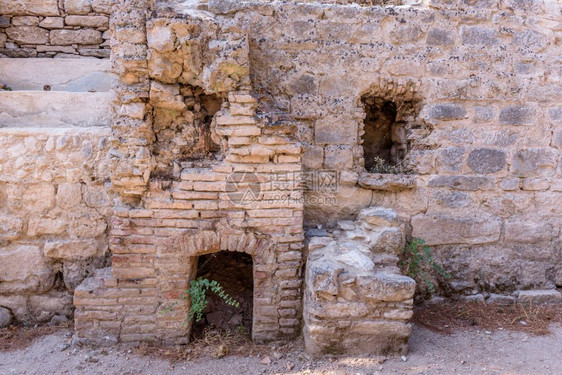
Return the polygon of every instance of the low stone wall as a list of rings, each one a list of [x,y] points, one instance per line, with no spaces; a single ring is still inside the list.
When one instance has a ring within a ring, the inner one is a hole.
[[[338,229],[324,235],[311,237],[308,244],[309,255],[306,266],[304,301],[304,341],[307,352],[315,354],[375,354],[406,353],[411,329],[409,321],[413,314],[413,298],[416,281],[401,274],[397,267],[398,255],[404,244],[405,236],[404,229],[405,225],[394,211],[380,207],[370,207],[361,210],[356,221],[341,221]]]
[[[21,0],[16,1],[0,1],[0,57],[55,57],[59,58],[70,57],[74,58],[82,56],[87,57],[108,58],[110,54],[109,16],[111,12],[111,0]]]
[[[73,292],[77,285],[95,269],[104,266],[108,243],[108,219],[112,211],[111,202],[104,183],[107,178],[107,146],[108,128],[99,128],[95,130],[43,129],[12,129],[0,129],[0,242],[0,307],[7,308],[13,319],[22,322],[47,322],[55,315],[71,318],[73,310]]]

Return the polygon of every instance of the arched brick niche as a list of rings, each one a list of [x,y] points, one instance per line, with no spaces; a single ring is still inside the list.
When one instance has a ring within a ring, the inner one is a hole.
[[[248,254],[252,257],[253,263],[252,271],[253,277],[253,284],[252,339],[259,341],[267,340],[262,334],[268,331],[273,316],[269,316],[276,308],[271,298],[276,292],[274,279],[274,273],[264,272],[264,269],[268,267],[268,262],[272,262],[275,257],[275,247],[269,236],[255,233],[229,229],[218,232],[209,230],[205,231],[189,232],[182,234],[178,240],[180,245],[180,250],[183,255],[189,258],[187,262],[189,263],[187,279],[192,280],[196,278],[198,260],[200,256],[210,254],[224,252],[235,252]],[[188,310],[188,306],[185,306],[184,315]]]

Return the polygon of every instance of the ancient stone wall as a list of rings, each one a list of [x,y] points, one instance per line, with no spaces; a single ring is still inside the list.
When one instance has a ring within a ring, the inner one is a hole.
[[[560,3],[552,1],[434,1],[416,6],[396,7],[366,7],[279,3],[254,3],[243,5],[238,2],[209,1],[209,11],[220,14],[223,23],[242,27],[249,32],[251,78],[259,97],[261,111],[289,113],[299,126],[300,141],[306,145],[302,163],[306,169],[335,169],[341,171],[340,187],[336,194],[338,205],[319,205],[316,199],[305,199],[305,225],[334,225],[337,219],[354,217],[360,208],[370,205],[390,207],[411,218],[411,235],[426,239],[453,276],[448,285],[456,293],[472,293],[476,290],[509,292],[515,288],[551,288],[562,283],[560,256],[560,209],[562,166],[560,156],[561,109],[560,62],[561,40]],[[413,168],[413,175],[367,174],[361,142],[365,112],[361,97],[369,93],[397,103],[413,100],[418,103],[416,113],[406,121],[408,132],[407,166]]]
[[[371,205],[392,208],[405,220],[406,235],[424,238],[453,278],[442,285],[441,291],[469,294],[562,286],[560,251],[562,114],[560,75],[561,37],[560,4],[554,1],[434,0],[409,6],[374,6],[212,0],[188,9],[183,1],[151,2],[147,0],[116,0],[111,22],[115,37],[111,57],[115,75],[112,129],[49,129],[25,131],[20,128],[2,130],[1,238],[0,265],[8,267],[0,275],[0,306],[9,307],[20,320],[45,320],[51,317],[33,313],[36,298],[63,298],[66,310],[70,305],[69,292],[95,267],[104,267],[107,241],[113,252],[112,266],[89,278],[77,291],[77,328],[83,337],[94,340],[104,336],[132,341],[148,337],[181,341],[172,331],[179,327],[188,306],[183,306],[174,317],[156,315],[190,279],[196,254],[186,255],[181,236],[214,229],[227,235],[266,236],[268,244],[253,277],[265,286],[254,290],[262,300],[254,305],[259,317],[256,338],[266,339],[297,334],[300,323],[303,250],[303,229],[321,225],[331,228],[343,219],[355,220],[360,210]],[[5,56],[80,53],[87,45],[91,51],[105,51],[105,26],[76,24],[105,11],[98,1],[37,1],[1,2]],[[250,172],[267,181],[281,173],[300,171],[336,171],[340,181],[333,191],[289,191],[297,206],[261,199],[257,207],[240,209],[227,205],[227,181],[232,172]],[[81,36],[84,32],[97,38],[93,45],[80,39],[61,50],[44,50],[56,35]],[[365,153],[362,141],[373,126],[389,139]],[[200,252],[238,248],[238,244],[200,238]],[[377,154],[379,145],[384,145],[383,159],[396,165],[381,165],[364,159]],[[15,43],[7,38],[36,31],[41,38]],[[63,22],[61,29],[43,27],[47,16]],[[112,223],[108,227],[109,207],[115,207]],[[116,194],[115,201],[105,192],[109,185]],[[175,258],[187,257],[178,271]],[[194,11],[199,5],[209,12]]]
[[[97,268],[105,266],[108,243],[108,221],[112,211],[112,206],[105,183],[108,178],[107,159],[109,129],[34,129],[8,128],[0,130],[0,253],[0,306],[9,309],[15,320],[22,322],[47,322],[55,315],[71,318],[73,313],[73,292],[80,283]]]
[[[68,58],[86,57],[107,58],[110,54],[109,16],[111,12],[111,0],[9,0],[0,2],[0,57],[45,57]]]

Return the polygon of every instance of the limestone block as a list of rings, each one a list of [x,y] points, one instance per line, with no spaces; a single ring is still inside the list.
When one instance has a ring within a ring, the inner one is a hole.
[[[339,170],[348,169],[352,167],[353,163],[353,151],[351,146],[337,145],[332,145],[325,147],[324,152],[325,156],[324,163],[324,168],[331,168]]]
[[[335,117],[328,117],[317,120],[314,130],[316,144],[355,144],[357,141],[358,129],[357,122],[352,119],[348,119]]]
[[[470,196],[468,193],[457,191],[435,191],[432,196],[434,202],[445,207],[452,208],[460,208],[468,206],[471,202]]]
[[[362,222],[363,221],[374,227],[397,227],[401,225],[401,223],[397,214],[394,210],[382,207],[369,207],[361,210],[356,218]]]
[[[64,0],[64,8],[66,13],[71,14],[87,14],[91,12],[92,11],[91,4],[91,0]]]
[[[449,46],[454,44],[455,40],[455,36],[454,31],[445,29],[433,28],[428,31],[426,42],[428,45],[437,46]]]
[[[547,241],[551,239],[553,235],[553,231],[550,224],[538,219],[533,220],[525,219],[510,219],[505,224],[505,242],[530,243],[534,243],[542,241]]]
[[[14,216],[0,214],[0,239],[8,240],[12,240],[16,239],[21,236],[24,222],[21,218]]]
[[[57,206],[64,208],[74,208],[80,204],[82,199],[82,185],[79,183],[63,183],[58,186],[56,200]]]
[[[40,213],[45,212],[54,207],[55,203],[55,189],[53,185],[47,184],[40,184],[23,186],[15,185],[9,185],[7,190],[8,196],[8,206],[12,212],[21,212]]]
[[[0,72],[0,80],[15,90],[25,90],[42,91],[44,86],[48,85],[52,91],[86,92],[92,90],[99,92],[105,92],[110,91],[111,83],[110,64],[109,60],[87,59],[44,59],[14,58],[3,62],[3,68]],[[75,51],[72,47],[54,46],[39,46],[37,48],[39,52],[52,51],[71,52]],[[23,76],[18,73],[22,71],[27,73]],[[57,98],[59,102],[65,99]],[[49,20],[49,16],[42,21]],[[50,18],[55,20],[63,18]]]
[[[179,91],[179,85],[175,84],[164,84],[154,81],[153,81],[150,88],[150,100],[152,105],[156,107],[170,109],[170,110],[181,111],[185,110],[187,108]]]
[[[464,107],[460,105],[456,104],[444,103],[446,104],[437,104],[432,106],[429,110],[429,118],[433,120],[440,120],[444,121],[457,120],[462,119],[467,117],[467,113]]]
[[[15,26],[38,26],[39,24],[39,17],[27,16],[15,16],[17,17],[12,17],[12,25]]]
[[[461,244],[481,244],[494,242],[498,240],[500,235],[500,228],[501,224],[499,218],[484,215],[480,213],[476,214],[466,213],[466,216],[452,216],[449,214],[443,213],[428,215],[422,214],[414,216],[411,222],[413,230],[412,236],[424,239],[428,245]]]
[[[103,235],[108,227],[104,217],[96,212],[90,211],[88,212],[79,212],[75,213],[70,221],[69,229],[68,230],[70,234],[79,238],[94,238]]]
[[[17,43],[22,44],[45,44],[49,42],[49,32],[46,30],[39,27],[33,26],[17,26],[8,28],[5,31],[8,37]]]
[[[111,14],[112,8],[112,0],[90,0],[94,12],[98,13]]]
[[[505,125],[533,125],[536,121],[536,117],[534,108],[527,106],[508,106],[510,107],[503,108],[500,112],[499,120],[500,124]]]
[[[493,188],[493,184],[494,180],[490,177],[470,176],[450,176],[443,175],[432,178],[428,183],[428,187],[446,187],[458,190],[474,191],[483,190],[490,190]]]
[[[378,174],[372,173],[362,173],[358,181],[359,186],[364,188],[373,190],[395,192],[414,188],[416,185],[416,179],[414,176],[402,175]]]
[[[66,25],[75,26],[88,27],[92,28],[107,27],[109,26],[109,17],[105,16],[72,16],[70,15],[66,17],[64,21]]]
[[[302,156],[302,162],[304,167],[308,169],[318,169],[322,168],[324,156],[323,153],[324,152],[323,147],[320,147],[311,145],[306,147]]]
[[[407,301],[411,299],[415,291],[415,281],[408,277],[397,274],[381,273],[377,273],[373,275],[359,275],[356,279],[358,294],[370,301],[371,303],[384,302],[394,302]]]
[[[48,235],[53,235],[60,234],[64,232],[67,226],[67,221],[59,218],[41,217],[34,217],[30,219],[28,226],[28,236]]]
[[[478,149],[471,151],[468,157],[467,162],[468,165],[474,172],[482,174],[493,173],[503,170],[506,166],[506,157],[505,152],[501,150],[491,149]]]
[[[473,118],[474,122],[479,123],[484,123],[491,122],[495,117],[497,113],[497,111],[495,107],[489,106],[474,106],[473,109]]]
[[[46,18],[42,20],[39,24],[40,27],[47,29],[60,29],[64,27],[64,18],[62,17],[46,17]]]
[[[39,247],[32,245],[13,245],[3,249],[0,253],[0,293],[6,293],[37,292],[49,290],[53,284],[54,278],[54,273],[48,260],[44,258]]]
[[[392,26],[388,33],[390,41],[395,44],[401,44],[409,42],[413,42],[417,40],[421,37],[422,33],[421,29],[417,25],[413,24],[403,24],[397,23]]]
[[[476,26],[462,26],[461,29],[461,38],[462,44],[467,45],[482,45],[491,46],[497,44],[498,40],[496,31],[493,29]]]
[[[356,215],[358,210],[369,205],[372,198],[373,192],[370,190],[347,186],[339,186],[337,192],[305,192],[305,202],[306,208],[305,213],[306,219],[309,223],[322,224],[337,219],[349,219]]]
[[[89,29],[80,29],[78,30],[51,30],[50,35],[50,41],[51,45],[61,45],[63,46],[75,44],[86,45],[90,45],[99,44],[103,43],[102,33],[100,31]]]
[[[69,240],[67,241],[49,241],[45,244],[44,251],[45,256],[52,258],[71,260],[77,260],[86,259],[96,255],[98,251],[98,243],[93,240]]]
[[[175,47],[175,37],[171,27],[167,25],[149,25],[147,32],[148,46],[162,53],[174,51]]]
[[[85,204],[89,207],[100,208],[109,207],[111,203],[106,189],[104,186],[85,185],[83,188],[83,197]]]
[[[0,91],[0,122],[7,127],[40,128],[88,127],[93,126],[101,127],[111,124],[111,113],[110,109],[111,93],[105,92],[72,92],[54,91],[50,92],[36,91]]]
[[[56,0],[19,0],[17,1],[0,1],[0,14],[7,15],[26,15],[49,16],[59,16],[58,1]]]
[[[525,149],[516,152],[512,160],[511,171],[514,176],[525,177],[530,177],[539,176],[551,173],[554,169],[556,165],[554,154],[551,150],[545,149]]]
[[[519,303],[558,303],[562,302],[562,295],[558,290],[553,289],[551,290],[522,290],[517,292],[518,300]]]

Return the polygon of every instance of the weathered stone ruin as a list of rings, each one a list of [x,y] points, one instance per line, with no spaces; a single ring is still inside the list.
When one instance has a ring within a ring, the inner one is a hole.
[[[397,268],[399,252],[411,237],[423,238],[432,248],[435,258],[453,277],[438,282],[439,293],[489,301],[500,295],[520,300],[561,301],[562,280],[561,245],[562,149],[562,19],[560,2],[548,0],[311,1],[29,0],[0,4],[0,97],[0,322],[46,322],[74,317],[76,341],[97,344],[150,341],[162,344],[186,343],[190,338],[189,298],[166,311],[197,276],[226,278],[217,268],[241,271],[229,290],[244,301],[241,312],[214,302],[205,319],[222,328],[245,323],[255,341],[287,340],[302,335],[309,353],[390,353],[407,351],[415,283]]]

